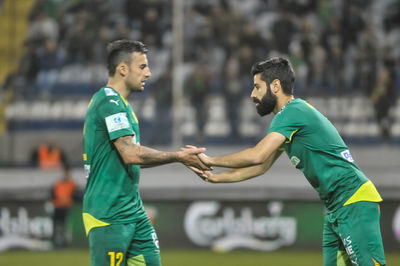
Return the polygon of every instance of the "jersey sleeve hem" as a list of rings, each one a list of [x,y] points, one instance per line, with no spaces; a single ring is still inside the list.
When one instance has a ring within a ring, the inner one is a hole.
[[[122,137],[130,135],[135,135],[135,132],[131,129],[122,129],[124,130],[119,130],[111,133],[109,134],[110,138],[110,140],[114,140],[119,138]]]

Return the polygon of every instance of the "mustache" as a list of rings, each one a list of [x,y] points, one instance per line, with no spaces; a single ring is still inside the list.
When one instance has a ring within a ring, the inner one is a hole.
[[[261,100],[257,99],[258,98],[254,98],[252,99],[254,103],[261,103]]]

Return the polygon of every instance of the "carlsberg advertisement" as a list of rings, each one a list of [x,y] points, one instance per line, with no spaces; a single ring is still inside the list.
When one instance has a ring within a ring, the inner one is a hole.
[[[314,201],[250,201],[188,200],[151,201],[145,200],[145,208],[156,230],[161,250],[166,249],[206,249],[225,252],[239,250],[254,250],[265,252],[283,249],[321,249],[324,209],[322,203]],[[12,249],[19,249],[46,250],[55,248],[57,237],[51,211],[46,201],[9,201],[0,203],[0,252]],[[400,246],[400,202],[386,201],[381,204],[381,230],[386,250],[398,250]],[[75,202],[69,213],[65,226],[66,240],[69,247],[88,248],[88,241],[85,235],[81,214],[82,202]]]

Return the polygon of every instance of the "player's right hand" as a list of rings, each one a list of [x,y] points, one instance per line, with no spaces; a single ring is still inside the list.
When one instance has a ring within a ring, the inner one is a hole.
[[[198,148],[194,146],[186,146],[186,148],[181,148],[181,151],[178,152],[178,161],[189,167],[190,166],[194,167],[201,170],[211,170],[211,168],[206,165],[199,159],[198,155],[206,150],[205,148]]]

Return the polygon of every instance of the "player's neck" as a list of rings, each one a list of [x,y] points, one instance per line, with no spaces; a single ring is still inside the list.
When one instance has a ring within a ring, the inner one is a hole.
[[[129,92],[126,87],[125,82],[122,80],[118,80],[114,78],[110,77],[106,86],[109,87],[113,88],[116,91],[124,98],[126,99],[128,97],[129,93]]]
[[[294,99],[293,95],[288,95],[290,96],[284,95],[282,96],[277,98],[277,103],[273,111],[274,113],[275,114],[276,114],[284,108],[290,101]]]

